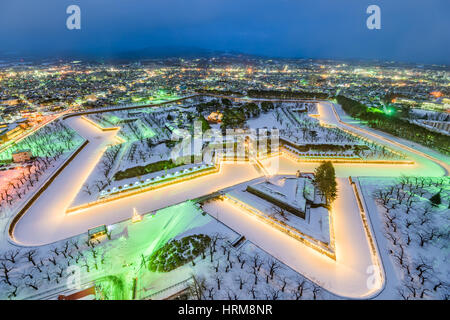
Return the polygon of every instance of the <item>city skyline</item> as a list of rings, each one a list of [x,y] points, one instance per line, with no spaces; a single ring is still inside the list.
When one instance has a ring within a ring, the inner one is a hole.
[[[84,1],[63,1],[56,3],[44,0],[37,3],[28,1],[1,3],[0,28],[8,31],[0,34],[3,55],[24,56],[113,58],[126,57],[131,53],[161,51],[160,56],[202,54],[209,52],[229,52],[277,58],[345,59],[380,60],[434,64],[450,64],[450,49],[442,44],[450,42],[450,23],[445,16],[450,4],[436,0],[430,2],[412,1],[391,3],[387,1],[348,1],[344,8],[341,3],[323,0],[317,2],[269,1],[259,2],[249,1],[239,4],[233,1],[218,1],[213,3],[197,0],[186,3],[176,0],[168,2],[132,3],[127,4],[105,1],[88,2]],[[373,3],[381,8],[381,30],[370,30],[366,27],[367,7]],[[66,26],[68,15],[65,10],[74,3],[81,8],[81,30],[68,30]]]

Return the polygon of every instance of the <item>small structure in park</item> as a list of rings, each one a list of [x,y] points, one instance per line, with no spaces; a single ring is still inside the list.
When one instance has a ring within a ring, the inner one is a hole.
[[[89,241],[91,241],[107,236],[107,230],[106,225],[102,225],[88,230],[88,233]]]
[[[138,213],[136,209],[137,208],[133,208],[133,212],[132,221],[134,223],[142,221],[142,216],[139,214]]]
[[[217,123],[221,123],[223,118],[223,114],[221,112],[217,111],[215,112],[213,112],[209,115],[208,116],[206,120],[210,122]]]
[[[29,150],[19,150],[13,153],[12,152],[12,156],[13,162],[18,163],[20,163],[25,162],[30,160],[32,156],[32,152]]]

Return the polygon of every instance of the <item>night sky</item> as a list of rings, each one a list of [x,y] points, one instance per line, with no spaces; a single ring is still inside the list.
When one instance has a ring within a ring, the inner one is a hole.
[[[260,0],[0,0],[0,53],[27,54],[37,54],[51,57],[64,53],[79,53],[91,55],[112,57],[121,53],[151,47],[192,47],[218,51],[237,52],[276,57],[378,59],[427,63],[450,64],[450,0],[444,0]],[[66,9],[71,3],[81,7],[81,30],[67,30],[66,25]],[[366,9],[372,3],[381,7],[381,30],[368,30],[366,26]]]

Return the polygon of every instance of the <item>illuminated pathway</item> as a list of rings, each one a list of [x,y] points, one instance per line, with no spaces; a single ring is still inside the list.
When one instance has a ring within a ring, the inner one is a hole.
[[[133,206],[140,212],[149,212],[235,185],[262,176],[251,164],[245,163],[239,164],[233,163],[223,164],[220,172],[129,197],[124,198],[86,209],[79,213],[67,215],[66,210],[99,160],[107,144],[115,143],[115,131],[103,132],[78,116],[64,120],[90,142],[41,195],[17,224],[14,233],[14,241],[23,245],[43,245],[86,232],[90,228],[104,224],[111,224],[131,217]],[[374,289],[368,289],[365,283],[367,278],[366,269],[371,260],[369,249],[354,195],[346,179],[338,179],[339,197],[334,206],[337,262],[323,256],[262,223],[251,222],[244,213],[230,211],[229,216],[220,218],[229,226],[244,234],[248,233],[249,239],[301,273],[306,273],[309,278],[316,281],[332,292],[349,297],[365,297],[374,293]],[[413,157],[416,163],[412,165],[359,164],[335,164],[337,177],[346,178],[350,176],[398,176],[402,174],[433,176],[445,176],[448,165],[443,169],[438,163],[418,153],[395,145],[394,147]],[[319,163],[300,163],[281,156],[280,161],[279,174],[293,174],[299,169],[304,172],[311,172]],[[344,127],[338,120],[329,103],[320,103],[319,108],[321,121]],[[371,139],[390,144],[382,138],[362,131],[362,135],[371,135]],[[356,127],[351,130],[361,132]]]
[[[319,120],[327,124],[335,125],[338,127],[352,131],[364,137],[367,137],[376,142],[387,145],[392,148],[402,152],[406,154],[416,162],[414,166],[414,173],[409,170],[404,174],[418,174],[424,176],[438,176],[447,175],[450,171],[449,159],[443,155],[447,160],[447,162],[444,161],[431,156],[404,144],[404,142],[397,138],[386,134],[382,132],[376,133],[372,130],[366,129],[347,123],[342,122],[338,117],[337,119],[334,105],[330,102],[322,102],[318,105],[320,116]],[[398,171],[400,166],[395,166]],[[391,176],[389,173],[385,176]],[[385,167],[383,166],[383,172]],[[369,177],[371,174],[367,174]]]

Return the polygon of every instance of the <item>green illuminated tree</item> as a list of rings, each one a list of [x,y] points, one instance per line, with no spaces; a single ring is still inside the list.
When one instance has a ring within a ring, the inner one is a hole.
[[[324,196],[326,200],[327,205],[331,204],[337,197],[337,186],[335,172],[333,165],[330,161],[327,161],[322,163],[319,167],[316,168],[315,173],[315,185]]]
[[[440,192],[438,192],[429,199],[433,206],[439,206],[441,203],[441,199]]]

